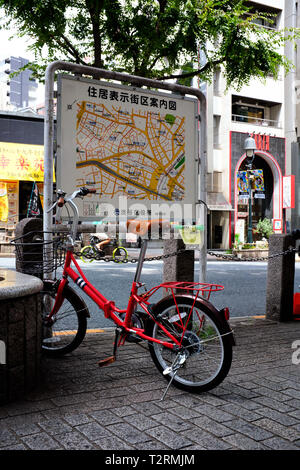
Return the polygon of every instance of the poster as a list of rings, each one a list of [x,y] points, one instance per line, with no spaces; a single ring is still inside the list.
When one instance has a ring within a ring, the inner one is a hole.
[[[262,169],[255,169],[251,171],[252,175],[252,189],[254,189],[254,198],[261,199],[265,199],[265,198],[264,177]]]
[[[4,182],[0,182],[0,221],[3,222],[7,222],[8,218],[8,200],[7,183]]]
[[[12,227],[18,222],[18,218],[19,196],[19,182],[17,181],[8,181],[7,183],[8,201],[9,208],[8,215],[8,221],[7,225],[8,227]]]
[[[249,183],[248,172],[246,171],[238,171],[237,174],[237,179],[238,193],[239,199],[242,199],[249,198]]]
[[[35,217],[40,215],[39,202],[39,194],[38,187],[36,181],[35,183],[34,181],[29,203],[28,205],[27,216],[28,217]]]

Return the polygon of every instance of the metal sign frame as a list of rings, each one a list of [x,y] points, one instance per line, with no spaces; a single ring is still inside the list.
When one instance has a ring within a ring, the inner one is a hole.
[[[77,155],[78,146],[76,139],[78,112],[78,104],[83,115],[91,113],[94,124],[105,125],[107,120],[121,119],[125,122],[129,114],[129,129],[132,129],[132,122],[131,113],[139,115],[146,123],[150,114],[149,134],[146,138],[137,126],[137,135],[141,137],[146,148],[145,152],[156,159],[158,158],[153,149],[155,145],[153,131],[156,125],[162,126],[156,119],[162,120],[164,115],[177,115],[181,121],[179,127],[184,130],[185,138],[183,151],[185,152],[184,189],[183,197],[179,199],[174,198],[168,199],[164,194],[155,196],[156,187],[152,190],[153,197],[149,188],[149,182],[141,180],[139,184],[131,178],[125,169],[126,161],[117,164],[121,165],[119,177],[114,170],[115,166],[112,160],[105,159],[105,164],[98,162],[92,149],[90,139],[88,150],[84,149],[83,159],[80,163],[83,167],[82,173],[92,173],[94,178],[99,171],[115,176],[119,186],[122,180],[134,191],[135,185],[149,197],[143,199],[129,195],[120,191],[114,197],[102,195],[99,206],[99,196],[89,196],[88,200],[79,201],[80,217],[82,221],[91,221],[103,219],[105,209],[109,208],[111,213],[106,216],[114,217],[115,212],[112,208],[119,209],[120,197],[126,198],[127,213],[123,217],[132,218],[133,212],[130,208],[142,204],[148,210],[153,209],[157,206],[156,214],[152,212],[152,218],[173,216],[167,208],[166,204],[179,212],[178,216],[180,223],[183,218],[183,209],[187,203],[191,205],[191,219],[196,220],[196,205],[198,201],[197,187],[198,183],[199,136],[198,123],[198,101],[193,97],[171,93],[165,93],[91,79],[60,74],[58,78],[57,123],[57,186],[71,193],[74,189],[77,181],[77,186],[85,185],[91,178],[87,177],[80,180],[81,172],[76,169],[78,162],[81,158]],[[87,127],[95,148],[105,151],[106,143],[99,143],[97,136],[93,139],[94,128],[84,120],[83,126]],[[123,140],[124,134],[128,135],[128,125],[122,123],[121,127],[122,131],[118,137],[118,153],[120,145],[125,145],[126,151],[130,155],[130,150]],[[143,163],[139,164],[138,148],[133,148],[136,157],[133,168],[137,171],[141,170]],[[142,102],[132,104],[128,98],[132,96]],[[168,126],[167,135],[173,135],[172,126]],[[92,161],[86,157],[86,151],[93,154]],[[104,117],[103,108],[108,113],[112,113],[111,117]],[[144,216],[139,213],[139,218],[147,217],[147,210]],[[115,101],[123,95],[123,102]],[[158,107],[151,107],[153,100]],[[100,192],[100,181],[96,188]],[[96,206],[100,209],[97,214],[95,210]],[[167,215],[160,211],[165,208]],[[99,95],[103,94],[105,98],[101,99]],[[127,96],[128,104],[124,101]],[[143,153],[144,147],[139,151]],[[163,103],[162,109],[158,108]],[[107,135],[106,139],[112,139]],[[98,171],[94,171],[99,166]]]
[[[63,71],[70,72],[79,76],[83,75],[92,77],[98,79],[105,79],[126,82],[139,87],[143,86],[155,89],[166,90],[183,95],[188,95],[195,96],[198,100],[199,108],[199,157],[198,168],[199,188],[198,203],[204,203],[204,217],[206,217],[206,182],[207,152],[206,99],[204,94],[198,89],[180,85],[158,81],[153,79],[146,78],[118,72],[111,71],[64,61],[54,61],[48,65],[45,75],[45,109],[44,132],[44,214],[43,227],[46,232],[50,231],[52,226],[52,211],[46,212],[52,206],[53,188],[53,166],[54,144],[54,83],[56,71]],[[206,230],[205,228],[204,239],[204,243],[200,255],[200,279],[206,280]]]

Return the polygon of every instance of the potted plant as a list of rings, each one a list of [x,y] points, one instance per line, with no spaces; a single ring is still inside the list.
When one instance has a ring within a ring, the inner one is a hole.
[[[268,254],[268,241],[269,237],[273,232],[272,224],[270,220],[266,218],[262,220],[260,219],[254,232],[260,236],[260,240],[252,244],[248,243],[241,243],[239,240],[239,235],[235,235],[235,242],[233,246],[233,252],[240,258],[265,258]]]
[[[257,248],[264,249],[268,249],[268,240],[270,236],[273,232],[273,229],[272,224],[270,219],[266,218],[262,219],[264,220],[260,219],[255,230],[255,234],[256,232],[261,238],[260,240],[256,242],[256,244]]]

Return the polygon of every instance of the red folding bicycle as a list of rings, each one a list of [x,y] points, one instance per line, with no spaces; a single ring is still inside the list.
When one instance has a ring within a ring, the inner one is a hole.
[[[57,205],[61,207],[68,203],[74,214],[71,232],[62,240],[58,235],[48,242],[39,234],[31,232],[14,240],[17,252],[21,247],[23,251],[27,245],[31,265],[37,253],[31,251],[43,248],[42,265],[39,256],[33,270],[36,275],[41,265],[44,273],[54,270],[57,274],[57,267],[63,265],[61,278],[44,280],[43,299],[43,325],[48,333],[43,335],[42,350],[50,356],[60,356],[75,350],[84,339],[87,327],[87,319],[90,315],[85,302],[69,284],[70,278],[104,312],[104,316],[115,323],[116,331],[113,349],[113,355],[99,362],[100,366],[107,365],[116,360],[117,349],[127,341],[137,343],[143,341],[148,343],[150,354],[156,367],[169,382],[165,394],[171,383],[181,389],[191,392],[202,392],[212,389],[222,382],[230,370],[234,340],[233,333],[228,322],[229,312],[228,308],[217,310],[209,300],[211,293],[223,290],[223,286],[215,284],[184,282],[165,282],[143,293],[138,292],[145,285],[140,282],[143,263],[147,247],[147,240],[143,241],[137,266],[126,309],[119,309],[112,300],[105,298],[87,279],[74,255],[74,241],[76,237],[79,214],[77,207],[73,200],[77,197],[83,197],[96,190],[83,187],[68,196],[62,191],[58,192],[57,200],[49,210]],[[167,294],[159,302],[151,303],[151,296],[162,288]]]

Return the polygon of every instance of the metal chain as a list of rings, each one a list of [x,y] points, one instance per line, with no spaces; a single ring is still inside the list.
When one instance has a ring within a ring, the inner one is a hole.
[[[280,256],[284,256],[297,251],[297,249],[290,246],[287,250],[264,257],[257,257],[253,258],[239,257],[235,255],[226,255],[213,252],[214,251],[207,250],[207,254],[226,260],[237,261],[265,261]],[[92,254],[87,254],[83,256],[87,259],[94,259],[99,261],[121,263],[125,264],[128,263],[137,263],[139,259],[135,258],[127,259],[122,259],[118,260],[108,256],[102,257]],[[160,255],[153,257],[148,257],[143,260],[147,262],[166,259],[171,257],[176,256],[187,251],[185,247],[174,252],[167,254]],[[77,252],[73,251],[75,256],[82,257],[81,252]]]
[[[290,246],[287,250],[267,256],[268,257],[252,257],[254,258],[239,257],[236,255],[230,255],[218,254],[212,251],[207,251],[208,254],[215,257],[233,261],[264,261],[277,257],[286,255],[297,251],[297,249]]]
[[[85,254],[84,258],[90,259],[94,259],[100,261],[109,262],[113,262],[118,264],[121,263],[125,264],[128,263],[137,263],[138,259],[137,258],[125,259],[117,260],[119,259],[113,259],[113,257],[109,257],[107,256],[103,257],[99,257],[99,255],[89,254]],[[148,257],[144,259],[144,262],[148,262],[153,261],[166,259],[170,257],[177,256],[182,253],[186,252],[186,248],[183,248],[168,254],[159,255],[154,257]],[[73,254],[79,257],[82,257],[82,256],[81,252],[75,252],[74,250]]]

